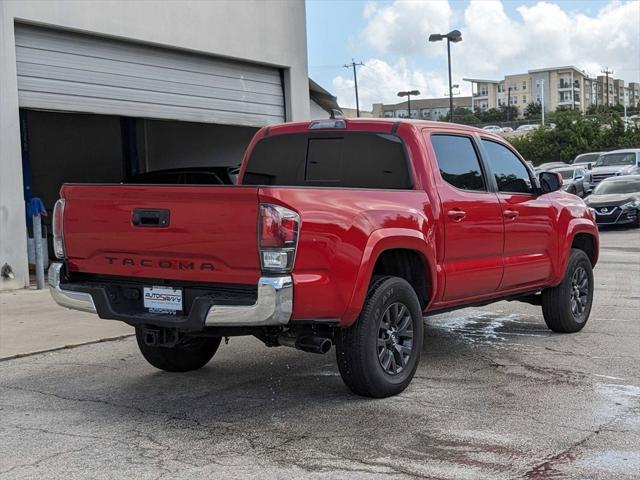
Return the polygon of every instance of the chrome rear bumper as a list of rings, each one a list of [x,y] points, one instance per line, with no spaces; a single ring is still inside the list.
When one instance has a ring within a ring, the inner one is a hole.
[[[63,267],[63,263],[59,262],[55,262],[50,267],[48,271],[48,281],[50,293],[55,301],[60,305],[67,308],[93,313],[97,313],[97,311],[91,294],[87,293],[68,290],[64,290],[61,286],[61,274]]]
[[[53,298],[58,304],[67,308],[98,314],[101,318],[121,320],[133,325],[142,324],[182,327],[192,330],[218,326],[230,327],[255,326],[274,326],[287,324],[291,318],[293,306],[293,284],[290,276],[270,277],[261,277],[258,282],[256,302],[252,305],[232,305],[218,304],[206,296],[195,298],[188,316],[174,316],[148,313],[138,314],[117,312],[112,306],[104,288],[76,283],[66,284],[62,282],[64,265],[62,262],[54,262],[48,270],[49,289]]]

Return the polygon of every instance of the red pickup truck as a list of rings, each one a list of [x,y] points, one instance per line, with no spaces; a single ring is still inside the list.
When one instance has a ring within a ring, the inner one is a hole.
[[[423,315],[508,299],[541,305],[546,325],[555,332],[578,332],[590,315],[593,293],[593,267],[598,260],[599,238],[592,214],[579,197],[559,191],[563,181],[557,173],[543,172],[537,178],[517,152],[502,138],[478,129],[440,122],[332,119],[265,127],[256,134],[245,153],[237,185],[64,185],[54,212],[54,249],[60,261],[50,267],[49,282],[53,297],[62,306],[96,313],[100,318],[120,320],[134,326],[142,355],[155,367],[169,371],[187,371],[203,367],[215,353],[223,337],[253,335],[269,346],[289,346],[314,353],[326,353],[334,344],[339,370],[347,386],[358,395],[382,397],[399,393],[409,384],[416,370],[423,345]]]

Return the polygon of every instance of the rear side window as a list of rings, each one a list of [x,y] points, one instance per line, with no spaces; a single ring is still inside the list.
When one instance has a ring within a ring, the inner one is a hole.
[[[486,187],[477,153],[471,138],[463,136],[445,135],[432,135],[431,140],[436,156],[442,178],[448,183],[461,190],[480,191],[486,191]]]
[[[353,188],[411,189],[411,181],[404,147],[400,139],[394,135],[370,133],[342,132],[337,134],[301,134],[277,135],[261,139],[256,145],[249,158],[243,180],[243,185],[314,186],[327,186]]]

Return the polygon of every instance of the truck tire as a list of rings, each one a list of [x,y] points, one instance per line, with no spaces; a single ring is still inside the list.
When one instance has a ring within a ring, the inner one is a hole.
[[[545,322],[552,331],[563,333],[571,333],[580,331],[586,324],[591,310],[594,290],[592,266],[588,257],[584,251],[577,249],[572,249],[570,255],[565,275],[561,283],[554,287],[543,290],[542,295],[542,309]]]
[[[350,390],[359,395],[377,398],[392,396],[402,392],[412,380],[419,362],[423,341],[423,321],[421,308],[416,293],[408,282],[401,278],[385,276],[374,278],[370,285],[363,308],[357,321],[350,328],[337,330],[336,339],[336,354],[339,371],[344,382]]]
[[[216,352],[221,342],[221,337],[188,337],[182,340],[178,344],[173,347],[153,346],[147,345],[144,340],[144,329],[140,328],[136,328],[136,337],[139,349],[145,359],[153,366],[161,370],[172,372],[186,372],[199,369],[208,363]]]

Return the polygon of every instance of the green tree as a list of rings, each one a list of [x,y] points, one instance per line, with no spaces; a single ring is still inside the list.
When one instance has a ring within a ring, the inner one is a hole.
[[[531,102],[525,107],[524,114],[525,118],[530,119],[534,118],[538,118],[541,116],[542,112],[542,106],[540,102]]]
[[[550,115],[550,120],[556,124],[556,129],[544,128],[539,128],[526,135],[509,139],[511,143],[527,160],[531,161],[536,165],[552,161],[559,161],[570,162],[577,154],[608,149],[636,147],[640,144],[640,126],[630,126],[625,129],[622,119],[616,114],[599,114],[587,118],[578,111],[558,111]]]

